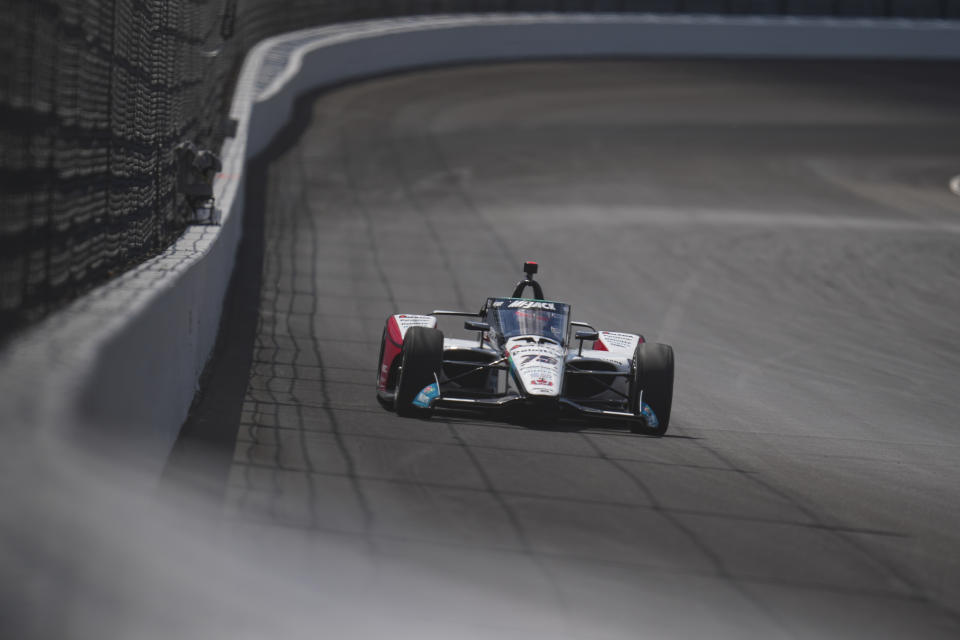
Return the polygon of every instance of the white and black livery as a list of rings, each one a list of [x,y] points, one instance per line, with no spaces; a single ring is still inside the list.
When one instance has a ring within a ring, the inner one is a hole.
[[[403,416],[427,415],[435,409],[519,410],[545,418],[580,417],[627,422],[633,432],[660,435],[666,433],[670,420],[674,378],[674,354],[670,345],[646,342],[641,334],[597,330],[587,323],[571,321],[569,304],[544,299],[541,285],[533,279],[538,264],[528,261],[524,266],[526,278],[518,283],[511,297],[490,297],[478,313],[437,310],[428,315],[394,314],[387,319],[380,350],[377,396],[383,406]],[[465,328],[478,334],[476,339],[447,338],[437,327],[437,316],[466,316]],[[527,288],[532,289],[533,298],[523,297]]]

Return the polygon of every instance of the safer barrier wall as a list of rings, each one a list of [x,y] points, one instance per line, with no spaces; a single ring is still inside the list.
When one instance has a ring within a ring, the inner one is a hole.
[[[131,445],[145,471],[159,472],[186,416],[201,373],[214,344],[222,305],[240,235],[245,161],[265,148],[288,119],[295,97],[307,91],[372,75],[440,64],[516,59],[642,56],[888,57],[922,59],[960,58],[960,24],[942,21],[889,21],[779,18],[746,18],[531,14],[405,18],[343,24],[292,33],[267,40],[253,48],[238,78],[230,115],[239,121],[238,133],[222,146],[224,168],[214,187],[224,223],[219,227],[193,226],[164,253],[101,287],[19,336],[0,356],[0,419],[24,439],[52,436],[44,441],[57,443],[65,432],[97,435]]]

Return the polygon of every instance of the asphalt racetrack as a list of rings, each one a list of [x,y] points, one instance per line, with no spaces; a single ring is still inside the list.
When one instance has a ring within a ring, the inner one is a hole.
[[[304,101],[297,120],[248,179],[252,237],[241,259],[253,267],[257,310],[229,319],[246,327],[224,350],[234,359],[232,396],[215,372],[206,398],[219,398],[219,418],[189,426],[180,448],[218,428],[224,456],[214,483],[229,522],[295,532],[304,564],[316,563],[316,578],[355,588],[372,612],[382,605],[439,619],[480,637],[675,638],[960,638],[960,199],[947,186],[960,169],[960,98],[956,65],[788,62],[603,61],[525,63],[432,70],[354,84]],[[374,382],[380,335],[387,314],[449,308],[477,310],[487,295],[509,295],[526,259],[538,260],[546,297],[572,303],[574,318],[604,329],[634,331],[675,347],[678,367],[672,427],[660,440],[601,425],[528,426],[461,416],[401,420],[376,404]],[[326,571],[310,544],[346,545],[370,564]],[[415,588],[391,577],[398,566],[425,579]]]

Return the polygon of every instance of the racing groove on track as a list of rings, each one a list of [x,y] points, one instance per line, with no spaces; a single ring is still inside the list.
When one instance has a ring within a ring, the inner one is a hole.
[[[267,523],[354,545],[371,559],[371,604],[389,591],[389,566],[412,566],[507,596],[518,604],[507,611],[472,611],[469,593],[402,594],[400,602],[521,635],[718,637],[956,637],[960,584],[960,437],[956,385],[960,356],[960,203],[945,187],[960,165],[956,67],[922,65],[775,63],[599,62],[523,64],[440,70],[369,81],[305,102],[296,141],[276,151],[265,178],[265,242],[258,330],[226,492],[226,514],[239,523]],[[380,409],[374,398],[375,361],[385,315],[445,308],[477,309],[486,295],[509,294],[524,259],[539,259],[546,296],[572,303],[574,318],[674,344],[679,360],[671,437],[652,439],[601,427],[542,429],[464,418],[400,419]]]

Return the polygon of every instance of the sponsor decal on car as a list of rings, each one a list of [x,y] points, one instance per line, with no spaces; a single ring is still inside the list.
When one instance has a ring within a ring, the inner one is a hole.
[[[546,363],[552,365],[556,365],[558,361],[556,358],[550,356],[544,355],[538,355],[534,354],[532,355],[527,355],[522,357],[520,364],[525,365],[532,362],[539,362]]]
[[[550,302],[523,300],[515,300],[508,305],[508,308],[535,309],[540,309],[556,311],[556,307],[554,303]]]
[[[602,331],[601,335],[605,343],[611,346],[622,348],[627,348],[634,345],[636,338],[635,334],[629,334],[616,332]]]
[[[417,326],[436,328],[436,318],[432,316],[408,314],[396,314],[391,317],[399,332],[399,337],[394,336],[394,340],[402,341],[408,329]]]
[[[547,378],[551,379],[555,377],[555,369],[541,366],[534,366],[532,367],[526,367],[522,368],[522,372],[528,377],[533,378]]]
[[[431,383],[419,392],[412,402],[413,405],[422,408],[429,408],[434,400],[440,396],[439,388],[436,383]]]
[[[621,352],[625,354],[632,354],[640,339],[639,335],[626,333],[606,331],[599,331],[599,339],[594,345],[594,350]]]
[[[544,396],[553,396],[558,393],[562,376],[564,349],[555,343],[549,342],[533,342],[521,337],[515,342],[508,343],[507,349],[512,367],[527,393]]]
[[[436,322],[435,318],[431,316],[415,315],[397,315],[396,317],[399,326],[403,329],[415,326],[426,326],[431,327],[435,326]]]
[[[652,409],[648,404],[642,402],[642,408],[641,413],[646,419],[648,426],[652,428],[655,428],[659,426],[659,421]]]
[[[562,355],[563,349],[560,347],[551,343],[547,343],[537,344],[520,342],[509,347],[510,355],[515,358],[529,354],[543,355],[548,357],[552,355],[558,356]]]

